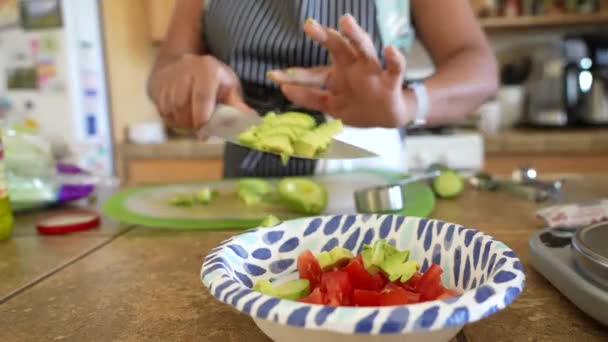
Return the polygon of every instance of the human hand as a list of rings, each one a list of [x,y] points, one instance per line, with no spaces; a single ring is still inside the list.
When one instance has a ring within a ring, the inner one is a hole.
[[[340,27],[342,34],[332,29],[322,26],[313,20],[308,20],[304,26],[304,31],[310,38],[324,46],[329,52],[332,64],[326,67],[302,68],[292,68],[285,71],[275,70],[269,72],[268,77],[280,85],[285,96],[296,105],[327,113],[342,120],[349,125],[361,127],[398,127],[403,126],[410,121],[412,116],[408,110],[407,102],[402,89],[403,76],[406,64],[405,57],[395,48],[391,46],[384,49],[386,68],[382,66],[370,37],[356,22],[352,16],[346,15],[340,19]]]
[[[212,114],[217,103],[223,103],[237,108],[242,111],[255,113],[243,100],[239,81],[236,75],[228,66],[211,56],[185,55],[176,62],[166,66],[158,71],[153,77],[151,84],[151,95],[157,108],[167,125],[177,129],[197,130],[204,126]]]

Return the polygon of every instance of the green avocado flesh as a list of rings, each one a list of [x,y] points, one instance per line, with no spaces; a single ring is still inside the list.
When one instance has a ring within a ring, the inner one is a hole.
[[[325,209],[327,205],[327,195],[326,190],[322,185],[307,178],[295,177],[287,177],[289,178],[284,178],[278,182],[277,187],[278,194],[288,208],[298,213],[306,215],[316,215],[322,213]]]
[[[395,281],[399,279],[402,283],[409,280],[419,268],[419,264],[415,261],[408,261],[410,252],[407,250],[400,251],[388,243],[384,240],[378,240],[372,245],[365,245],[361,253],[364,265],[370,272],[376,272],[380,270],[388,277],[390,281]]]
[[[219,195],[219,193],[217,190],[207,187],[205,187],[194,193],[185,193],[177,194],[170,198],[169,203],[174,206],[183,207],[191,207],[197,204],[203,205],[207,205],[214,201]]]
[[[260,203],[268,195],[274,190],[271,184],[265,180],[260,178],[243,178],[238,181],[236,185],[236,192],[239,198],[247,205],[254,205]]]
[[[273,215],[269,215],[265,217],[260,224],[261,227],[272,227],[277,225],[281,223],[281,220],[275,216]]]
[[[460,175],[456,172],[452,170],[447,169],[441,171],[440,175],[434,179],[433,184],[433,188],[437,195],[443,198],[452,198],[456,197],[461,194],[464,188],[464,182]]]
[[[294,300],[294,301],[306,296],[310,294],[310,285],[308,280],[304,279],[299,279],[295,280],[292,280],[282,284],[276,286],[267,280],[260,280],[254,285],[253,290],[269,296],[281,298],[281,299]]]
[[[281,114],[277,114],[272,112],[265,115],[260,125],[252,127],[242,132],[238,137],[240,143],[251,148],[281,155],[283,164],[287,164],[289,156],[295,156],[307,158],[314,158],[326,150],[331,142],[333,137],[344,129],[341,121],[337,120],[331,121],[317,126],[314,118],[307,114],[296,112],[288,112]]]
[[[317,256],[317,260],[322,270],[325,271],[330,270],[335,267],[340,267],[346,265],[354,256],[350,251],[344,248],[340,247],[335,247],[328,252],[322,252]]]

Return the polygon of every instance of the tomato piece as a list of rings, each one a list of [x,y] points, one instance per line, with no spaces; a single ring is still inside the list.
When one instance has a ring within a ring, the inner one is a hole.
[[[320,287],[317,287],[307,296],[300,299],[299,301],[304,303],[313,304],[323,305],[325,304],[325,300],[324,295],[321,290]]]
[[[417,292],[420,293],[422,301],[434,300],[442,294],[444,290],[444,288],[441,283],[441,275],[443,271],[439,265],[432,264],[426,272],[422,276],[417,285]]]
[[[321,290],[325,292],[326,296],[325,298],[327,305],[333,306],[348,305],[352,304],[353,287],[347,272],[341,271],[336,271],[332,272],[326,272],[321,275]]]
[[[417,290],[417,286],[423,274],[419,272],[416,272],[407,282],[403,283],[399,283],[401,287],[402,287],[407,290],[411,291],[415,291]]]
[[[317,260],[311,251],[307,250],[300,254],[297,261],[297,267],[299,274],[300,279],[306,279],[309,280],[311,292],[319,286],[322,272],[319,264]]]
[[[389,284],[385,289],[381,295],[379,302],[381,306],[386,306],[403,305],[417,303],[420,301],[420,294],[405,290],[401,287],[394,284]]]
[[[341,270],[347,272],[354,288],[364,290],[372,290],[376,291],[380,290],[384,286],[385,282],[380,273],[374,274],[369,273],[365,268],[360,258],[354,258]]]
[[[460,295],[460,293],[455,290],[444,288],[444,290],[442,294],[438,296],[437,300],[438,299],[442,299],[449,298]]]
[[[382,295],[380,292],[374,291],[355,289],[353,295],[353,299],[354,305],[359,306],[365,307],[374,306],[380,306],[380,299]]]

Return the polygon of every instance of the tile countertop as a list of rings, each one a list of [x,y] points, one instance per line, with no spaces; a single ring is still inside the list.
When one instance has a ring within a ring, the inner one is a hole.
[[[269,342],[251,319],[214,299],[201,283],[199,276],[201,262],[211,248],[233,235],[237,231],[203,230],[178,231],[129,227],[105,243],[83,246],[85,252],[79,251],[77,258],[48,273],[45,278],[24,289],[4,303],[0,300],[0,341],[195,341]],[[504,193],[479,192],[468,190],[459,199],[439,201],[432,217],[479,229],[512,247],[521,259],[527,276],[526,286],[520,297],[506,309],[486,319],[466,326],[454,341],[465,342],[491,341],[607,341],[608,328],[592,320],[578,309],[532,268],[529,261],[527,240],[542,225],[533,214],[539,204],[518,199]],[[20,289],[21,281],[10,282],[12,276],[22,274],[22,269],[41,257],[31,257],[43,253],[54,255],[45,248],[49,244],[68,247],[78,239],[86,240],[83,234],[78,233],[71,236],[48,238],[37,236],[15,236],[7,246],[22,246],[28,239],[39,248],[21,248],[17,254],[14,248],[0,248],[0,261],[5,264],[6,272],[13,291]],[[566,184],[567,201],[586,200],[608,196],[608,177],[573,177]],[[17,225],[27,224],[31,219],[28,215],[17,217]]]
[[[563,129],[559,130],[539,129],[516,129],[504,132],[491,136],[484,136],[485,152],[492,155],[533,154],[561,154],[582,153],[587,154],[608,153],[608,128],[596,128],[592,129]],[[140,145],[127,143],[120,146],[124,160],[139,159],[212,159],[221,157],[223,153],[223,143],[210,143],[186,139],[180,139],[161,144],[147,145]]]

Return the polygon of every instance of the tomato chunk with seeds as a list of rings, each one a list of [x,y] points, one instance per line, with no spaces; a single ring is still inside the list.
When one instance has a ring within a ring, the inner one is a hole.
[[[300,279],[306,279],[309,281],[311,292],[319,286],[322,272],[319,264],[317,260],[311,251],[308,250],[300,254],[297,261],[297,267],[299,274]]]
[[[327,305],[333,306],[350,305],[352,302],[353,287],[347,272],[341,271],[335,271],[331,272],[326,272],[321,275],[321,290],[325,292]]]

